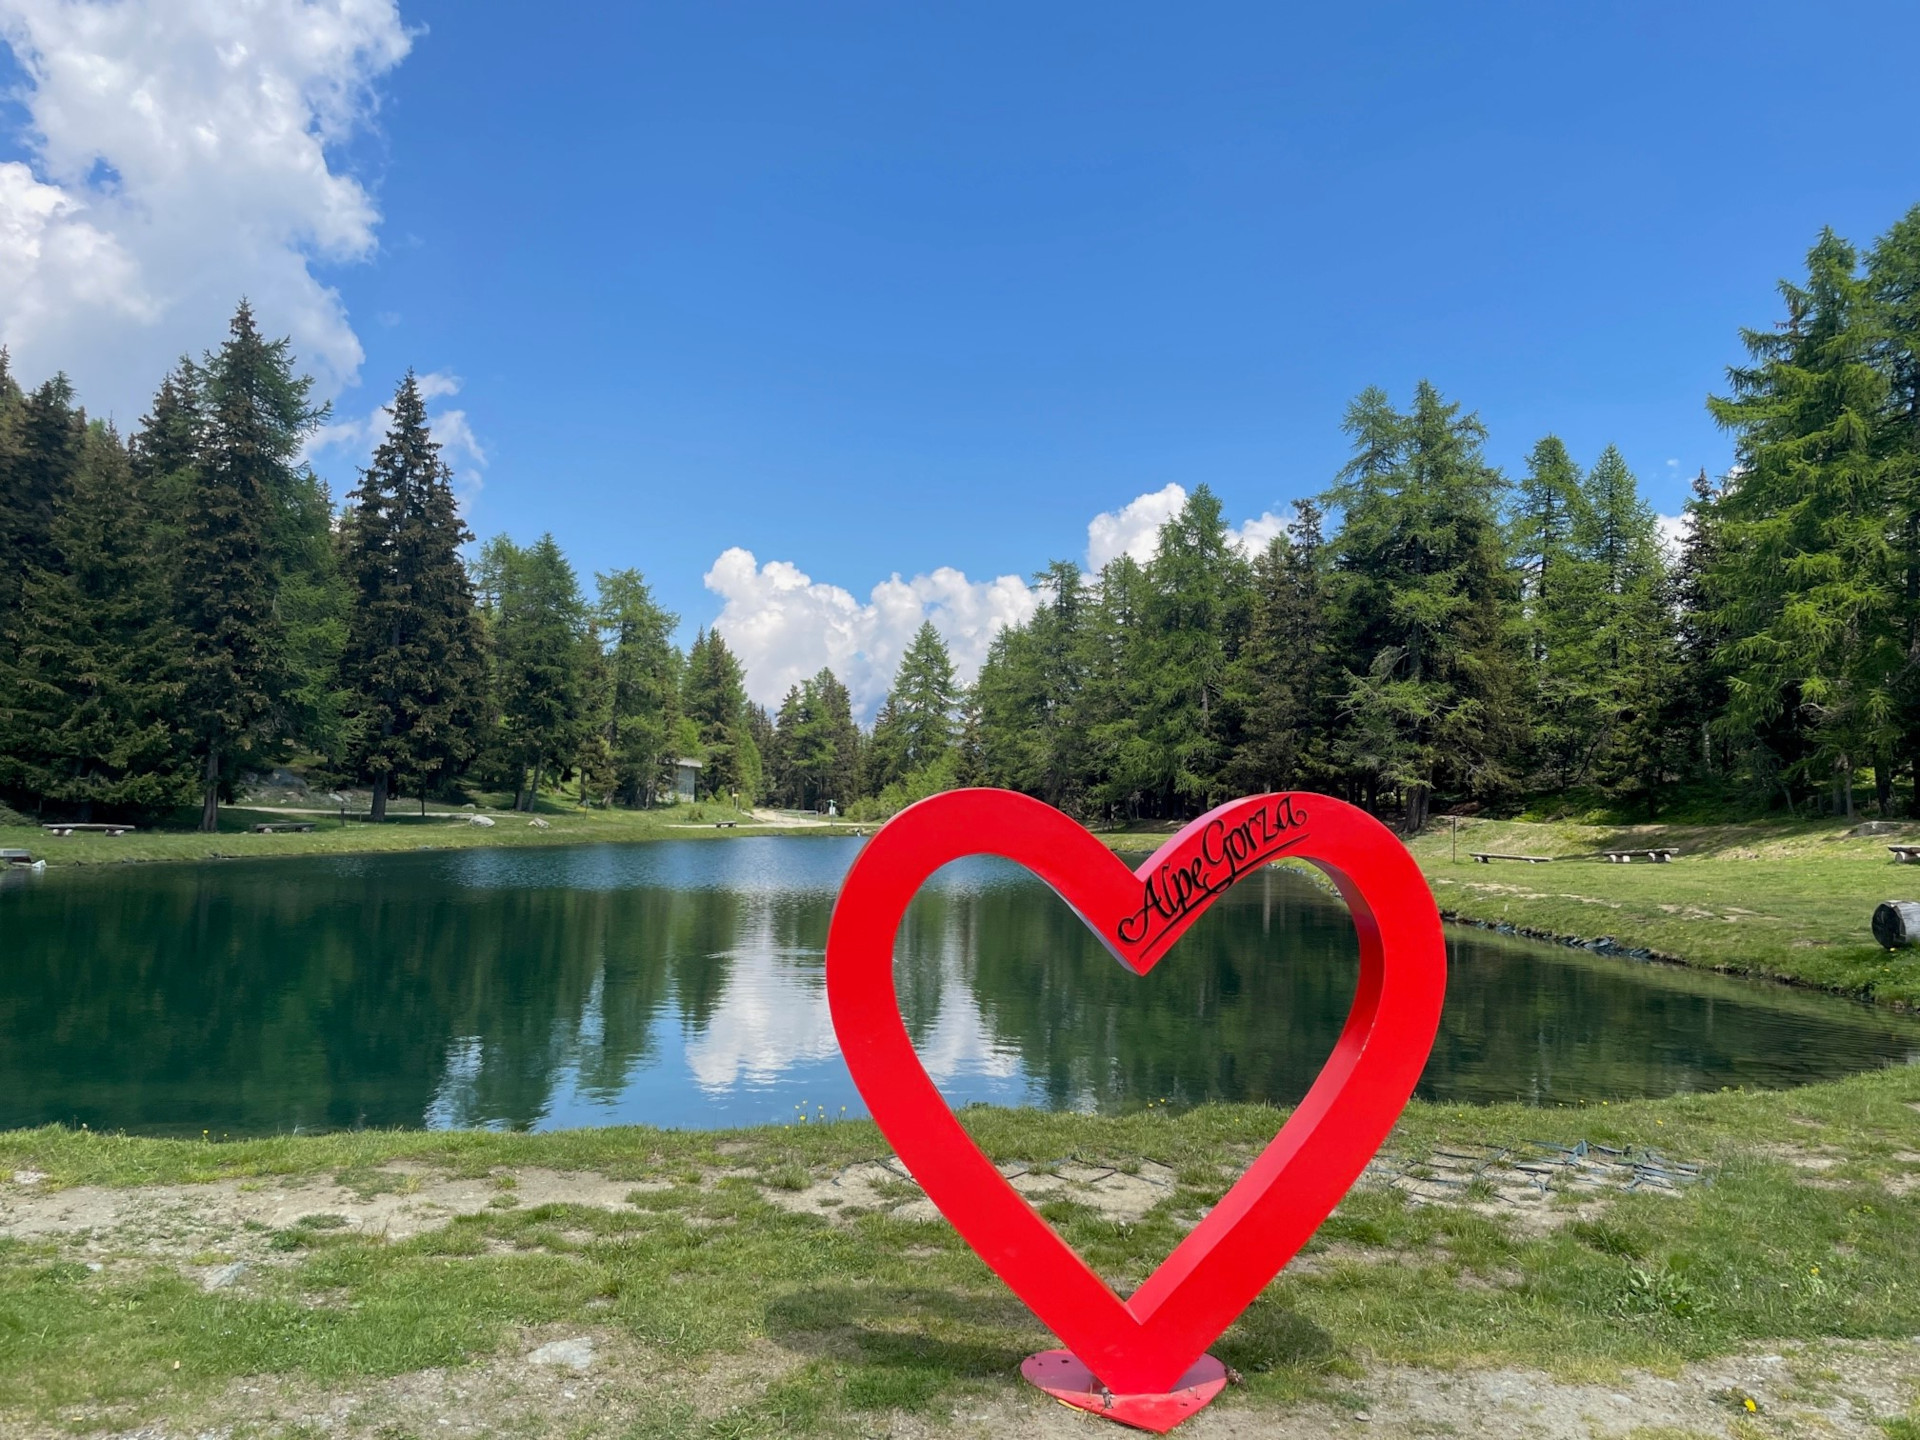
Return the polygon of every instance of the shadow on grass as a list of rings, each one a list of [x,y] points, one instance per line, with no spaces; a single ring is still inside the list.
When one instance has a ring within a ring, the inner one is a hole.
[[[822,1285],[793,1292],[770,1305],[766,1319],[770,1339],[809,1359],[814,1377],[836,1377],[839,1404],[850,1409],[926,1409],[986,1383],[1012,1383],[1025,1356],[1058,1343],[1011,1294],[935,1287],[870,1287]],[[1276,1299],[1263,1296],[1210,1348],[1224,1363],[1249,1376],[1275,1375],[1284,1391],[1315,1391],[1313,1380],[1336,1360],[1339,1348],[1331,1333]]]

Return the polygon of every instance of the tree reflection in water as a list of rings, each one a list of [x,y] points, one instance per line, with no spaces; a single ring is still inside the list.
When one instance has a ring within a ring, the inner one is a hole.
[[[796,1104],[861,1113],[835,1049],[823,990],[823,943],[835,892],[857,841],[798,837],[57,872],[0,891],[0,1127],[60,1121],[154,1133],[249,1133],[360,1125],[741,1124],[791,1118]],[[1270,869],[1225,896],[1147,978],[1123,970],[1063,903],[1012,866],[979,858],[943,870],[907,913],[896,973],[909,1033],[950,1099],[1120,1110],[1152,1101],[1297,1100],[1330,1050],[1351,997],[1356,944],[1340,902],[1299,876]],[[1920,1050],[1920,1022],[1829,997],[1466,932],[1452,934],[1448,1007],[1420,1093],[1433,1098],[1548,1103],[1750,1085],[1785,1085],[1913,1058]]]

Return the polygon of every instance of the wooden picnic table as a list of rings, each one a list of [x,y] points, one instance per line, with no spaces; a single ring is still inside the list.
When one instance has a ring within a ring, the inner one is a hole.
[[[113,836],[125,835],[136,827],[127,824],[48,822],[42,827],[57,837],[66,837],[78,832],[95,832]]]
[[[267,822],[257,823],[251,826],[252,833],[261,834],[271,834],[285,831],[297,833],[312,832],[315,828],[314,822],[290,822]]]
[[[1550,863],[1554,857],[1530,855],[1510,854],[1491,852],[1469,852],[1472,859],[1480,863],[1490,863],[1496,860],[1512,861],[1528,863]]]
[[[1669,863],[1679,852],[1677,848],[1652,848],[1635,850],[1611,850],[1603,852],[1610,863],[1631,863],[1635,857],[1645,856],[1651,863]]]

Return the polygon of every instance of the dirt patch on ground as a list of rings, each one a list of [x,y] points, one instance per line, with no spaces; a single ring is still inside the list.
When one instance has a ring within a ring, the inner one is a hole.
[[[1014,1189],[1034,1204],[1064,1199],[1090,1207],[1108,1219],[1133,1221],[1175,1193],[1175,1174],[1169,1167],[1148,1161],[1132,1172],[1067,1162],[1035,1170],[1015,1163],[998,1167]],[[936,1221],[942,1218],[896,1155],[880,1161],[858,1163],[799,1190],[762,1189],[766,1199],[788,1211],[816,1214],[841,1223],[856,1215],[879,1211],[907,1221]]]
[[[493,1206],[565,1203],[608,1209],[632,1209],[626,1198],[637,1191],[666,1189],[664,1182],[613,1181],[594,1173],[524,1168],[509,1174],[454,1178],[398,1164],[371,1173],[368,1184],[355,1185],[320,1179],[298,1183],[273,1180],[119,1188],[83,1186],[45,1190],[43,1177],[20,1171],[11,1184],[0,1184],[0,1235],[25,1240],[60,1239],[83,1253],[94,1249],[171,1258],[213,1248],[241,1253],[263,1250],[271,1233],[319,1216],[327,1227],[403,1240]]]

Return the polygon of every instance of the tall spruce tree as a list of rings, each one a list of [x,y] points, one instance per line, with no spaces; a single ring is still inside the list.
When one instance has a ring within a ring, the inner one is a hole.
[[[161,811],[189,797],[193,781],[170,722],[182,680],[181,653],[156,561],[146,491],[133,477],[125,450],[109,427],[88,426],[74,473],[54,503],[45,563],[30,565],[20,577],[19,647],[0,660],[0,763],[0,790],[53,802],[86,822],[100,805],[121,816]]]
[[[390,795],[409,785],[421,796],[455,776],[473,754],[484,679],[479,623],[460,547],[472,538],[459,517],[448,468],[431,436],[416,378],[409,371],[396,392],[389,429],[353,495],[340,535],[342,563],[354,597],[342,661],[352,725],[349,754],[354,769],[372,782],[371,818],[384,821]]]
[[[315,507],[314,482],[294,469],[302,443],[325,413],[310,403],[311,380],[295,374],[287,340],[266,341],[243,301],[231,322],[228,341],[206,362],[202,403],[201,456],[182,502],[177,615],[186,635],[187,653],[183,711],[201,777],[203,831],[216,830],[219,798],[245,760],[266,755],[287,716],[280,708],[330,656],[306,627],[313,616],[303,594],[298,635],[281,611],[282,589],[292,567],[320,563],[312,551],[316,522],[324,554],[326,506]]]
[[[59,561],[52,534],[55,516],[80,462],[85,436],[85,417],[75,404],[73,388],[62,374],[23,394],[7,369],[5,354],[0,351],[0,642],[18,646],[24,638],[17,633],[19,606],[27,575],[56,568]]]

